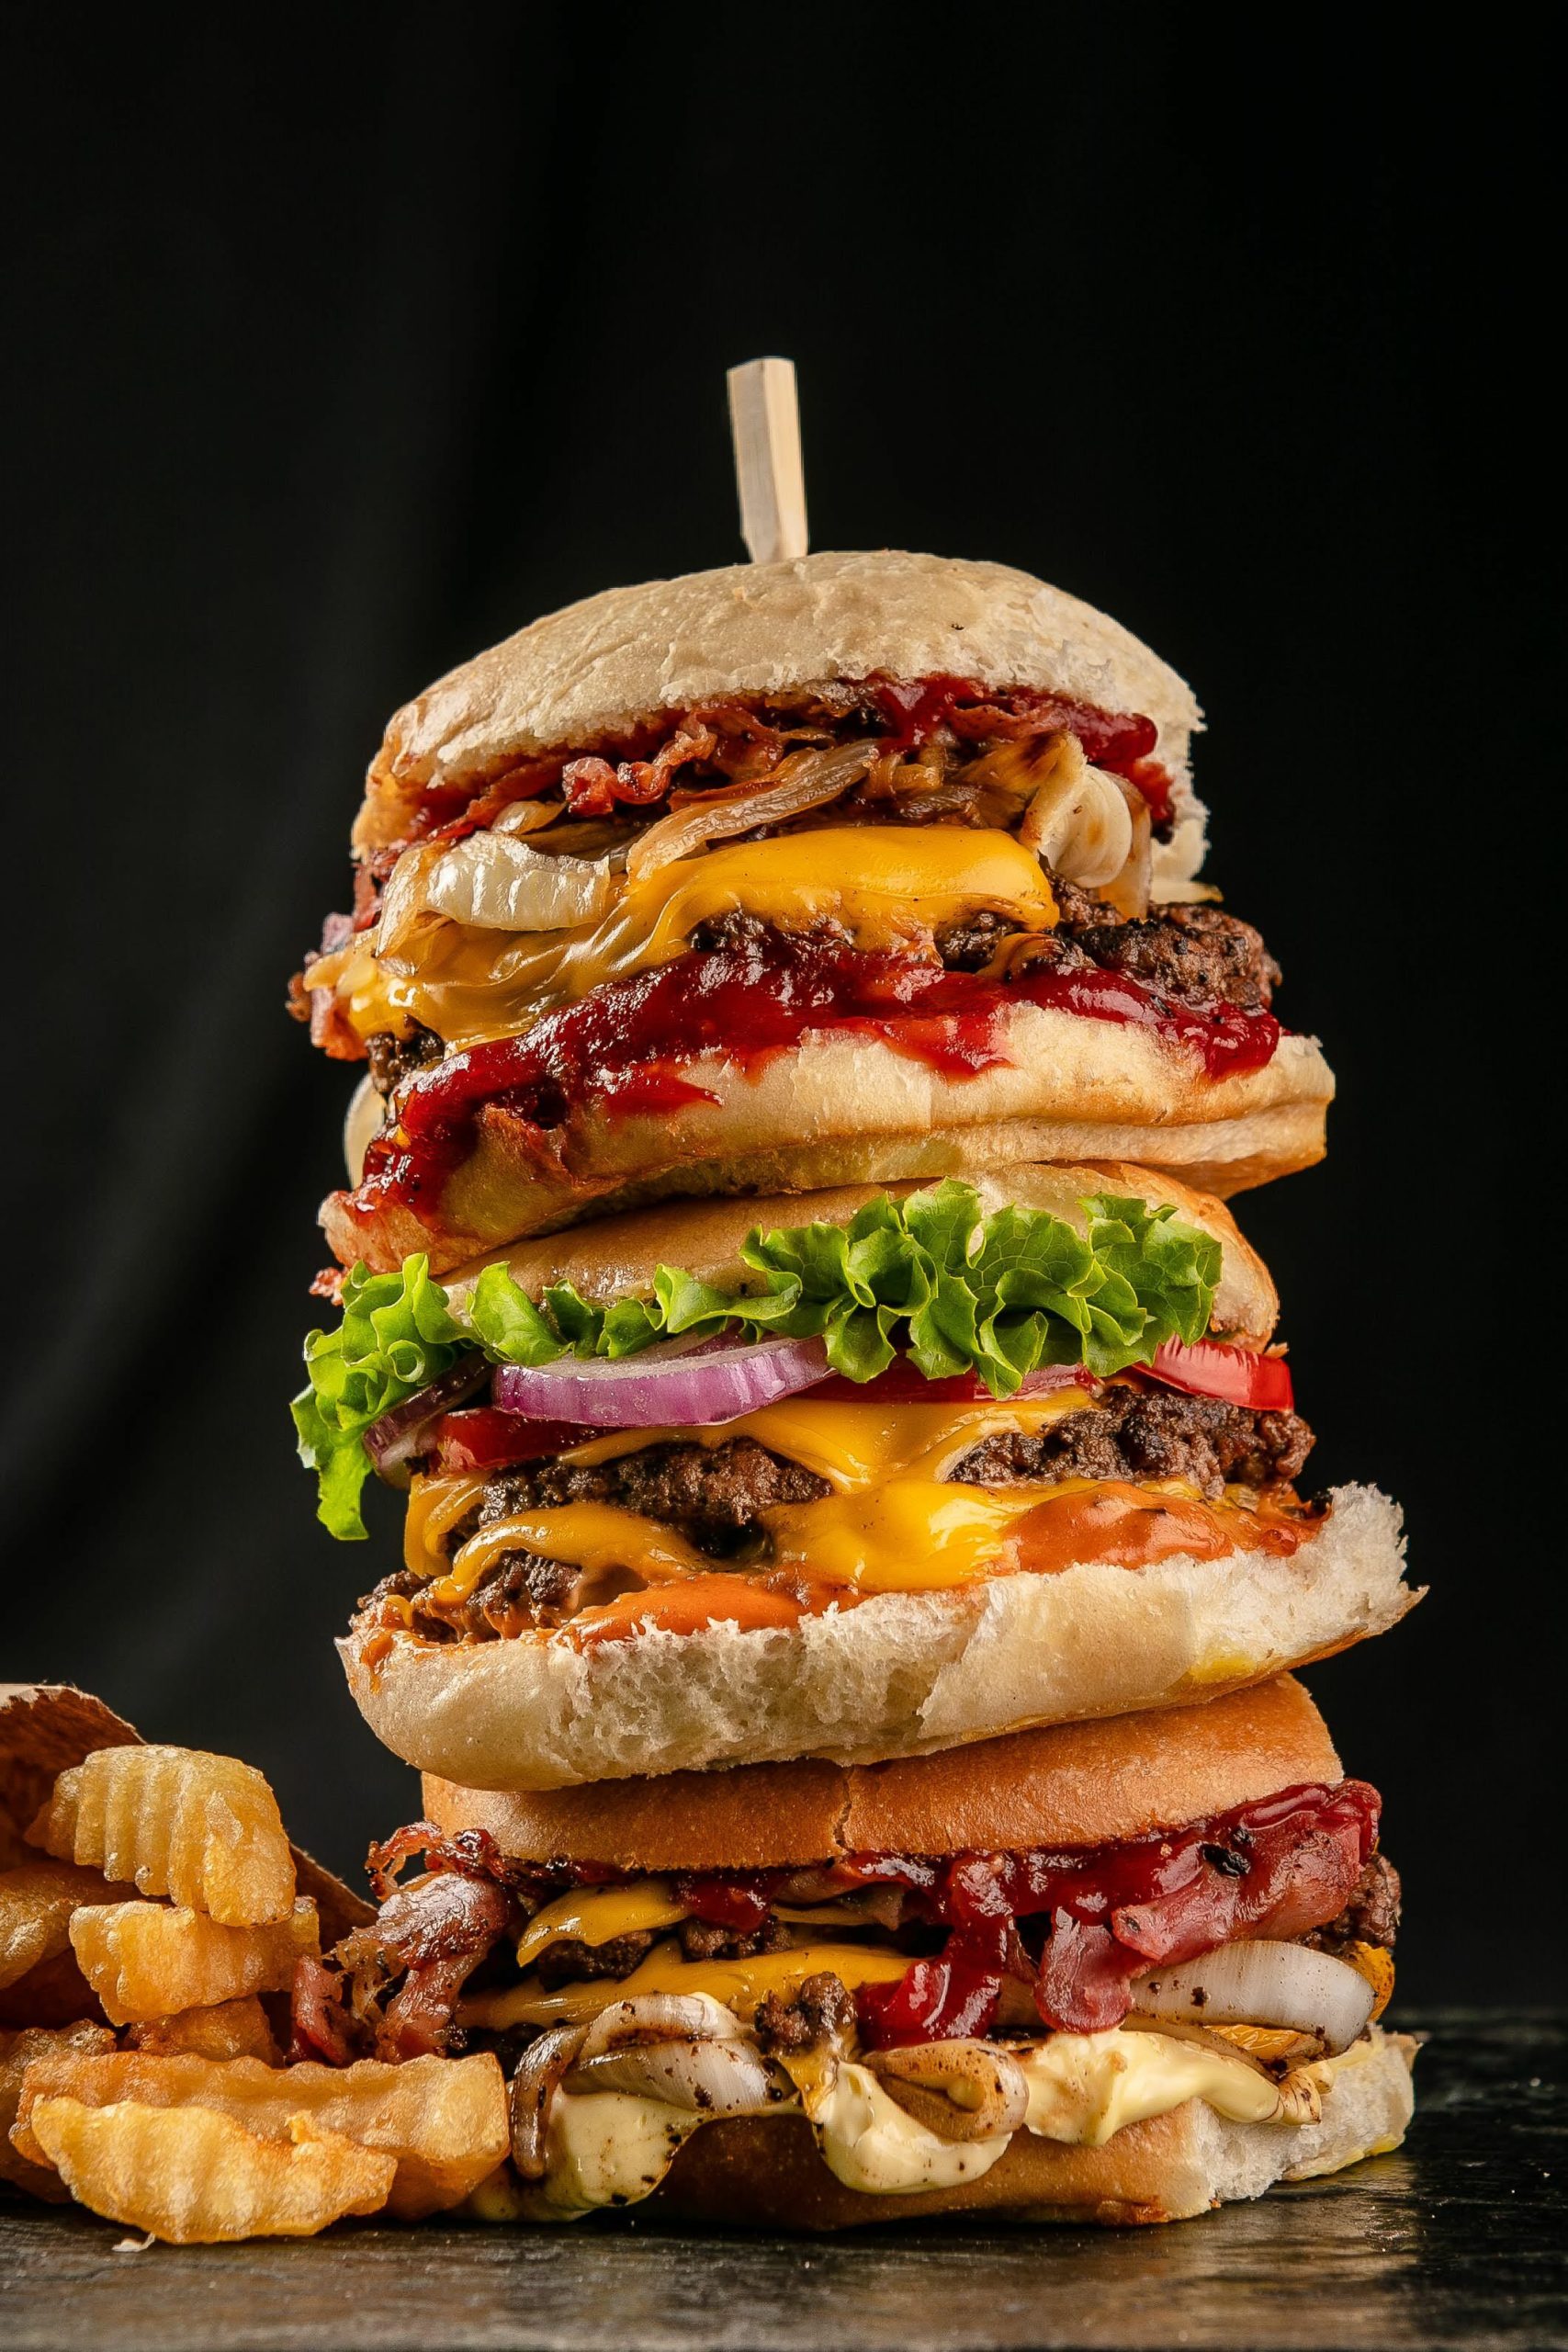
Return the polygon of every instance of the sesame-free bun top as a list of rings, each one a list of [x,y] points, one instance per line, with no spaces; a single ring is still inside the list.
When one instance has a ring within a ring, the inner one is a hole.
[[[965,1851],[1089,1848],[1194,1823],[1300,1784],[1337,1782],[1342,1769],[1325,1724],[1305,1690],[1289,1676],[1199,1705],[1024,1731],[923,1757],[858,1767],[811,1759],[533,1792],[477,1792],[426,1774],[423,1783],[424,1815],[446,1834],[482,1827],[506,1854],[531,1860],[562,1859],[641,1871],[739,1870],[809,1865],[857,1852],[902,1852],[938,1856]]]
[[[412,810],[427,788],[480,780],[531,754],[612,741],[657,714],[733,695],[777,695],[880,673],[902,679],[953,674],[996,690],[1025,686],[1153,720],[1160,732],[1156,754],[1174,776],[1181,869],[1190,876],[1201,859],[1202,814],[1187,781],[1188,740],[1202,718],[1186,682],[1119,623],[1072,595],[1008,566],[891,550],[819,553],[780,563],[733,566],[604,592],[539,619],[446,675],[394,715],[370,772],[354,840],[364,850],[402,839]]]

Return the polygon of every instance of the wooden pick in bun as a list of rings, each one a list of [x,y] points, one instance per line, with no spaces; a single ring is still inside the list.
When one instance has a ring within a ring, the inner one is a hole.
[[[889,552],[821,555],[613,591],[535,623],[434,685],[391,721],[357,823],[359,928],[334,922],[296,1004],[330,1053],[369,1060],[389,1119],[356,1118],[352,1188],[326,1203],[322,1222],[339,1260],[388,1270],[421,1251],[440,1270],[516,1238],[666,1197],[932,1177],[957,1159],[1138,1158],[1226,1194],[1317,1159],[1333,1079],[1312,1040],[1280,1032],[1268,1008],[1274,970],[1255,933],[1199,899],[1204,823],[1186,767],[1198,707],[1181,680],[1114,621],[1006,567]]]

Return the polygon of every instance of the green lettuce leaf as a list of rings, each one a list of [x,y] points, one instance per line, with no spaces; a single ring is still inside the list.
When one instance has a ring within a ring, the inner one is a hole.
[[[333,1333],[312,1332],[305,1347],[309,1385],[292,1406],[301,1457],[319,1473],[319,1516],[336,1536],[363,1537],[360,1494],[370,1465],[362,1440],[370,1424],[444,1373],[464,1348],[480,1347],[491,1362],[544,1365],[566,1354],[625,1358],[664,1338],[733,1330],[738,1337],[822,1337],[830,1369],[857,1382],[870,1381],[903,1349],[930,1380],[975,1373],[995,1396],[1009,1396],[1040,1366],[1082,1363],[1101,1377],[1152,1358],[1166,1339],[1194,1342],[1207,1330],[1223,1254],[1217,1241],[1176,1219],[1173,1209],[1110,1194],[1085,1199],[1086,1234],[1047,1213],[1010,1206],[985,1216],[974,1188],[951,1180],[897,1204],[884,1194],[865,1204],[850,1222],[752,1231],[739,1252],[750,1279],[727,1289],[665,1264],[655,1269],[651,1297],[598,1306],[564,1283],[531,1301],[502,1265],[486,1267],[465,1305],[455,1307],[422,1257],[407,1260],[400,1274],[371,1275],[359,1265],[344,1282],[343,1322]]]

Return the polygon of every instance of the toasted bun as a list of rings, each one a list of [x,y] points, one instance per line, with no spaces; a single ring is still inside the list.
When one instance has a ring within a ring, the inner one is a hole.
[[[408,1254],[427,1251],[438,1272],[518,1238],[553,1232],[585,1216],[673,1197],[864,1185],[1030,1161],[1131,1161],[1179,1174],[1184,1183],[1224,1196],[1311,1164],[1322,1156],[1333,1077],[1314,1040],[1286,1035],[1266,1067],[1213,1081],[1187,1052],[1139,1029],[1021,1002],[999,1015],[997,1045],[1005,1060],[976,1073],[953,1078],[871,1038],[816,1032],[753,1074],[710,1055],[682,1071],[713,1098],[675,1113],[609,1114],[594,1103],[574,1112],[541,1151],[538,1130],[498,1102],[480,1113],[473,1150],[427,1209],[386,1205],[363,1223],[340,1192],[325,1203],[321,1220],[340,1261],[394,1271]]]
[[[1396,1623],[1416,1599],[1402,1582],[1403,1545],[1397,1508],[1371,1488],[1338,1489],[1329,1521],[1288,1560],[1252,1551],[1206,1562],[1181,1555],[1137,1571],[1101,1565],[990,1577],[964,1588],[911,1594],[889,1593],[785,1627],[750,1630],[718,1623],[696,1634],[649,1631],[583,1650],[547,1634],[474,1644],[438,1644],[356,1623],[339,1646],[352,1691],[373,1732],[407,1763],[472,1787],[524,1791],[813,1756],[855,1763],[920,1755],[1017,1730],[1169,1707],[1245,1687],[1346,1647]]]
[[[639,1871],[746,1870],[821,1863],[857,1851],[899,1851],[938,1855],[978,1849],[1086,1849],[1203,1819],[1295,1784],[1338,1781],[1342,1770],[1324,1722],[1303,1686],[1285,1677],[1254,1689],[1156,1713],[1030,1730],[925,1757],[860,1767],[813,1760],[534,1792],[483,1791],[426,1775],[425,1813],[446,1832],[481,1826],[516,1858],[597,1862]]]
[[[1159,2118],[1125,2126],[1100,2147],[1064,2145],[1021,2132],[991,2171],[953,2189],[899,2196],[862,2195],[842,2186],[824,2164],[807,2124],[800,2117],[721,2119],[687,2140],[665,2181],[639,2211],[702,2222],[783,2229],[831,2230],[880,2222],[919,2222],[944,2212],[989,2211],[1021,2220],[1126,2224],[1183,2220],[1229,2201],[1258,2197],[1277,2182],[1321,2177],[1400,2145],[1413,2113],[1414,2039],[1376,2029],[1326,2065],[1321,2122],[1300,2127],[1229,2122],[1198,2098]]]
[[[885,1193],[902,1199],[919,1188],[908,1181],[882,1186],[847,1185],[814,1193],[683,1201],[604,1219],[549,1238],[535,1238],[493,1255],[535,1300],[549,1286],[568,1282],[596,1306],[649,1294],[660,1264],[677,1265],[707,1283],[734,1286],[749,1277],[739,1250],[754,1227],[795,1227],[815,1222],[847,1225],[864,1204]],[[1269,1344],[1277,1321],[1280,1302],[1268,1271],[1222,1204],[1165,1175],[1124,1163],[1021,1165],[993,1169],[982,1162],[957,1165],[952,1172],[975,1184],[987,1215],[1008,1204],[1049,1213],[1084,1231],[1084,1198],[1105,1192],[1173,1206],[1179,1219],[1219,1240],[1223,1259],[1211,1328],[1257,1348]],[[481,1270],[476,1263],[460,1272],[447,1286],[461,1300]]]
[[[1177,832],[1159,861],[1162,877],[1195,875],[1203,853],[1203,812],[1187,780],[1188,739],[1202,719],[1190,687],[1120,624],[1063,592],[1002,565],[888,551],[814,554],[793,561],[730,567],[605,592],[539,619],[438,681],[393,717],[371,770],[354,839],[364,849],[401,840],[419,797],[427,787],[479,778],[524,756],[613,739],[656,714],[732,695],[778,695],[880,673],[901,678],[953,673],[991,688],[1032,687],[1116,711],[1143,713],[1159,728],[1157,754],[1176,779]]]

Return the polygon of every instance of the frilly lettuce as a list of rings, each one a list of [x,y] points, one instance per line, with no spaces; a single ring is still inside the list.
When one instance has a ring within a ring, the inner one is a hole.
[[[301,1458],[319,1473],[321,1521],[339,1538],[363,1537],[360,1494],[370,1465],[362,1437],[374,1421],[441,1375],[465,1349],[480,1348],[491,1362],[542,1365],[565,1354],[624,1358],[664,1338],[733,1329],[739,1338],[822,1336],[831,1369],[859,1383],[874,1379],[901,1349],[928,1379],[976,1374],[994,1396],[1007,1397],[1039,1366],[1082,1363],[1101,1377],[1151,1358],[1167,1339],[1195,1342],[1207,1330],[1222,1260],[1219,1243],[1161,1207],[1111,1194],[1085,1199],[1086,1235],[1050,1214],[1010,1206],[983,1216],[975,1189],[951,1180],[898,1203],[884,1195],[867,1203],[846,1227],[827,1223],[750,1232],[739,1255],[755,1279],[724,1289],[669,1265],[656,1268],[651,1296],[596,1307],[568,1284],[550,1288],[535,1303],[498,1263],[482,1271],[467,1303],[456,1308],[422,1256],[407,1259],[400,1274],[373,1274],[357,1265],[344,1283],[342,1321],[334,1331],[310,1333],[304,1351],[310,1384],[292,1405]]]

